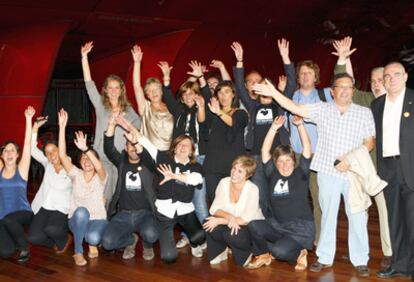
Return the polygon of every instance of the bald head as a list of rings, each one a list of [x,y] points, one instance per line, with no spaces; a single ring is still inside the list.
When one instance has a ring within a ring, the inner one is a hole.
[[[395,97],[399,95],[403,90],[406,86],[406,82],[408,78],[408,76],[403,65],[401,63],[397,62],[391,62],[384,67],[384,84],[388,94]]]

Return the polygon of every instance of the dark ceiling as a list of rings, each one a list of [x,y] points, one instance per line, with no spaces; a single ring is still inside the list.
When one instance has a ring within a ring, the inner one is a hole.
[[[413,40],[414,20],[414,1],[370,1],[295,0],[287,1],[265,0],[246,1],[240,0],[203,0],[149,0],[145,1],[131,0],[72,0],[68,1],[44,0],[29,1],[0,1],[0,29],[36,24],[63,21],[71,22],[71,28],[64,40],[57,59],[55,76],[65,76],[79,71],[79,45],[88,40],[94,40],[95,44],[101,47],[93,54],[98,57],[114,52],[121,47],[141,39],[180,30],[195,29],[202,25],[211,25],[220,28],[234,27],[247,32],[263,32],[263,36],[271,36],[275,34],[285,34],[291,39],[303,42],[314,40],[328,44],[334,38],[350,35],[363,46],[382,49],[384,54],[382,60],[396,58],[410,62],[412,53],[410,49]]]

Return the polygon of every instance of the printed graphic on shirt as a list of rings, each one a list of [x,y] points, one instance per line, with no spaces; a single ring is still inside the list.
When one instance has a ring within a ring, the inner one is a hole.
[[[176,167],[175,172],[175,174],[187,174],[187,175],[191,173],[190,170],[188,170],[181,172],[180,171],[179,167]],[[185,183],[178,180],[175,180],[175,181],[177,184],[186,185]]]
[[[274,187],[273,194],[273,196],[278,197],[285,197],[289,195],[289,187],[288,182],[287,180],[279,179]]]
[[[126,190],[129,191],[141,191],[141,180],[139,174],[139,172],[135,172],[129,171],[126,174],[126,182],[125,180],[126,186]]]
[[[271,109],[261,109],[257,112],[256,119],[256,124],[258,125],[271,124],[273,121],[273,113]]]

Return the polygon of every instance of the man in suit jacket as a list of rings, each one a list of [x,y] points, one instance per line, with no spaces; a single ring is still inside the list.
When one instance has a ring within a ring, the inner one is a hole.
[[[392,265],[388,268],[377,273],[378,277],[385,278],[412,275],[414,280],[414,91],[405,87],[408,76],[402,64],[395,61],[386,65],[384,72],[384,83],[388,94],[378,97],[371,105],[376,125],[376,136],[378,171],[379,176],[390,184],[383,190],[388,210],[390,229],[391,244],[393,250]]]

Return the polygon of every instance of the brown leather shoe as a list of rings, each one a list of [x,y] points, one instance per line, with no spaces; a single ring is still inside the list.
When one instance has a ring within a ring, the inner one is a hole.
[[[318,261],[315,262],[311,265],[309,269],[311,270],[309,271],[316,272],[320,272],[322,269],[332,267],[332,264],[323,264]]]
[[[297,263],[295,267],[295,271],[302,271],[306,270],[306,269],[308,265],[307,259],[307,255],[308,253],[306,249],[302,249],[297,259]]]
[[[248,269],[256,269],[261,267],[265,265],[268,266],[271,264],[272,258],[272,257],[270,253],[266,253],[258,256],[255,256],[252,260],[247,266]]]
[[[66,243],[64,247],[62,248],[64,249],[59,250],[56,245],[55,247],[54,245],[54,249],[56,254],[62,254],[66,252],[71,245],[73,241],[73,236],[70,234],[68,234]]]
[[[380,266],[382,270],[388,269],[391,265],[392,264],[391,257],[392,256],[384,256],[382,260],[381,261]]]

